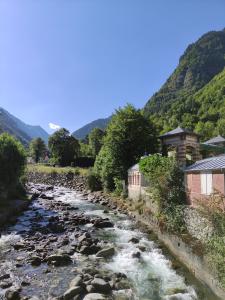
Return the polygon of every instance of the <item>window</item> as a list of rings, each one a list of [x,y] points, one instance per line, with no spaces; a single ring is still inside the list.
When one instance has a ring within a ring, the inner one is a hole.
[[[212,173],[210,172],[206,172],[208,173],[201,173],[201,194],[208,195],[210,195],[212,192]]]

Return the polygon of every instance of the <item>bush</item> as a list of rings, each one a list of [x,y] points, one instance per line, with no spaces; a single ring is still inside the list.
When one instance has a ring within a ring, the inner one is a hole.
[[[100,180],[98,176],[96,175],[92,169],[89,172],[87,179],[87,183],[88,187],[91,191],[98,191],[102,189],[102,185]]]
[[[25,151],[21,143],[8,134],[4,133],[0,135],[0,193],[2,198],[7,198],[16,196],[19,192],[24,190],[21,188],[22,184],[21,179],[24,173],[26,160],[26,156]]]
[[[114,178],[114,182],[115,186],[114,194],[118,196],[121,196],[123,192],[123,181],[117,178]]]
[[[162,156],[158,154],[153,155],[142,159],[139,164],[140,170],[146,177],[150,183],[150,191],[154,200],[156,200],[158,204],[159,214],[159,218],[165,225],[168,230],[174,232],[185,232],[185,224],[183,218],[183,206],[186,202],[186,198],[184,184],[184,177],[183,172],[180,168],[176,161],[172,158]]]

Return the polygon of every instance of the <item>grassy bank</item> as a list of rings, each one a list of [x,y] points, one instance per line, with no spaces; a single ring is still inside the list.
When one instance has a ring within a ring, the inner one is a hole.
[[[27,171],[29,172],[33,172],[49,174],[54,173],[63,174],[72,173],[76,175],[78,175],[87,176],[88,172],[88,168],[69,167],[56,167],[39,164],[31,164],[27,166]]]

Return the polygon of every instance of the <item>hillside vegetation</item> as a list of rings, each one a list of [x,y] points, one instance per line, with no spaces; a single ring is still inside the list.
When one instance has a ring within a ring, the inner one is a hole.
[[[159,131],[162,132],[172,129],[179,125],[193,129],[202,134],[204,139],[212,136],[218,133],[224,134],[222,127],[225,116],[223,111],[224,101],[224,79],[225,73],[223,70],[225,66],[225,30],[217,32],[213,31],[204,35],[195,43],[190,45],[180,59],[179,64],[173,73],[159,91],[149,100],[144,108],[144,113],[152,119],[157,126]]]

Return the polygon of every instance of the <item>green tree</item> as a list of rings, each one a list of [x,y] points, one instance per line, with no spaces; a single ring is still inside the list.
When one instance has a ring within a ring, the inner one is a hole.
[[[39,162],[42,157],[43,159],[46,152],[47,149],[46,148],[45,142],[40,138],[35,138],[30,142],[29,149],[30,154],[37,164]]]
[[[25,167],[26,159],[25,151],[21,143],[7,133],[0,134],[0,198],[7,198],[11,196],[14,196],[21,187],[21,178],[24,172]]]
[[[155,129],[150,121],[144,117],[140,110],[136,110],[132,105],[127,105],[125,108],[116,110],[115,114],[114,114],[110,123],[107,128],[103,146],[96,158],[95,167],[95,171],[99,176],[105,188],[112,190],[115,186],[115,178],[122,180],[127,180],[127,172],[128,168],[138,161],[143,154],[148,153],[152,153],[156,150],[157,142],[155,133]]]
[[[95,158],[98,154],[103,144],[103,138],[105,134],[104,131],[98,128],[94,128],[90,133],[89,136],[89,143],[92,153],[92,154]]]
[[[71,164],[78,155],[79,153],[80,147],[79,143],[77,139],[70,135],[69,131],[64,128],[62,128],[54,133],[54,134],[50,136],[49,141],[48,143],[52,158],[53,158],[54,162],[59,164],[62,166],[66,166]]]

